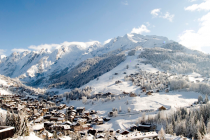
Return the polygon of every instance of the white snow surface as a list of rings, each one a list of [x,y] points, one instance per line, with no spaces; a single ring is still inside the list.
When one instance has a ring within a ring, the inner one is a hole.
[[[6,90],[0,87],[0,95],[11,95],[12,93],[8,90]],[[0,85],[8,86],[8,84],[5,80],[1,79],[0,80]]]
[[[192,73],[188,75],[190,81],[194,82],[195,83],[196,83],[196,79],[197,80],[201,81],[205,79],[199,74],[195,72]]]
[[[184,140],[184,138],[182,138],[179,136],[175,136],[168,134],[166,134],[165,137],[166,140]],[[186,138],[186,140],[191,140],[188,138]],[[146,140],[146,139],[145,138],[145,140]]]
[[[11,95],[12,93],[10,91],[2,89],[1,87],[0,90],[0,95]]]
[[[7,82],[1,79],[0,80],[0,84],[5,85],[7,85]]]
[[[42,140],[42,139],[38,137],[32,132],[31,132],[29,136],[20,136],[17,138],[13,138],[8,140]]]

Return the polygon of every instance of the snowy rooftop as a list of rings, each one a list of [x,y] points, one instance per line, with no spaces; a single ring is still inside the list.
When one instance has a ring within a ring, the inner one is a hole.
[[[14,129],[14,127],[2,126],[0,126],[0,133]]]

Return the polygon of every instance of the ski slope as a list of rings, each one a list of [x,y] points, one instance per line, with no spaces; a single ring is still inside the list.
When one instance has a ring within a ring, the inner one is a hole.
[[[141,48],[139,48],[134,56],[127,56],[126,60],[110,71],[106,73],[99,77],[99,79],[95,79],[91,81],[80,88],[83,88],[87,86],[93,87],[93,94],[96,94],[100,92],[104,93],[109,92],[110,92],[114,94],[120,94],[124,91],[127,92],[131,92],[140,93],[140,91],[138,87],[132,86],[132,82],[124,81],[124,77],[127,75],[134,74],[141,68],[142,70],[154,73],[161,70],[154,68],[150,65],[143,65],[145,64],[141,63],[142,59],[138,58],[138,55],[144,50]],[[114,82],[119,80],[123,83],[115,84],[116,83]],[[127,70],[126,67],[128,64],[129,68]],[[140,68],[136,68],[137,65]],[[126,74],[123,73],[126,72]],[[114,74],[118,73],[117,74],[117,75]]]

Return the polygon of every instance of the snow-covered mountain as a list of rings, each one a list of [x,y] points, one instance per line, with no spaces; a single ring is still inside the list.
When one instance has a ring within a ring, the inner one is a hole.
[[[107,41],[103,44],[97,41],[89,42],[67,42],[53,51],[46,50],[34,51],[26,51],[21,53],[15,52],[0,61],[0,74],[14,78],[17,77],[23,81],[28,85],[33,86],[45,86],[54,85],[52,86],[62,85],[71,88],[79,87],[87,83],[91,80],[100,76],[117,66],[126,59],[129,50],[134,50],[139,47],[146,49],[150,49],[160,47],[164,49],[175,50],[183,53],[194,54],[199,54],[199,52],[190,50],[178,44],[173,46],[167,46],[167,44],[173,44],[174,41],[169,40],[165,37],[150,35],[145,36],[138,34],[127,34],[122,37],[113,38]]]
[[[34,51],[26,51],[21,53],[15,52],[13,53],[5,59],[2,59],[2,60],[0,64],[0,73],[7,76],[14,78],[14,77],[18,77],[27,82],[30,82],[37,79],[50,75],[50,74],[59,72],[66,68],[70,68],[87,59],[88,58],[92,58],[93,56],[89,53],[92,51],[96,49],[101,47],[100,43],[96,41],[92,42],[75,42],[67,43],[52,52],[48,50]]]

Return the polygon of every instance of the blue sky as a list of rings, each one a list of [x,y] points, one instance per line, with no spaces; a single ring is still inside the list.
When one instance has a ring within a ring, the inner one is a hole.
[[[125,35],[127,33],[134,32],[142,34],[165,36],[172,40],[177,41],[190,48],[201,50],[210,53],[209,45],[210,31],[208,24],[210,21],[210,2],[207,0],[144,0],[129,0],[125,1],[121,0],[35,0],[9,0],[0,0],[0,54],[9,55],[12,51],[36,50],[47,45],[56,44],[60,44],[67,40],[68,42],[77,41],[86,42],[96,40],[102,43],[106,40],[112,38]]]

